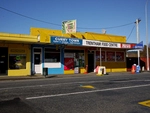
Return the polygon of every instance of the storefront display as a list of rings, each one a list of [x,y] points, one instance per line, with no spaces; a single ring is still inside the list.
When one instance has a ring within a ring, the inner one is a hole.
[[[107,61],[115,61],[115,52],[107,51],[106,53],[107,57],[106,55],[107,58]]]
[[[74,73],[79,73],[79,71],[80,67],[84,67],[85,64],[84,61],[85,63],[84,58],[84,50],[65,50],[64,59],[64,70],[74,70]]]
[[[125,60],[124,57],[124,52],[116,52],[116,61],[124,61]]]
[[[9,57],[9,68],[12,69],[26,69],[26,55],[24,54],[19,54],[21,55],[17,54],[10,54]]]
[[[74,58],[64,58],[64,70],[74,70]]]
[[[57,50],[52,48],[45,48],[45,57],[44,62],[48,62],[46,63],[51,62],[60,62],[60,49]]]
[[[100,61],[100,51],[96,51],[96,61]],[[101,51],[101,61],[105,61],[105,51]]]

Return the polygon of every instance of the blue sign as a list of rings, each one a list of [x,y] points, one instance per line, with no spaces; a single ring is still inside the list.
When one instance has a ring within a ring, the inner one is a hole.
[[[75,45],[82,45],[82,40],[80,39],[73,38],[69,38],[61,37],[51,36],[51,43],[56,44],[62,44]]]
[[[139,42],[141,43],[136,44],[133,48],[140,49],[144,48],[143,47],[143,41]]]

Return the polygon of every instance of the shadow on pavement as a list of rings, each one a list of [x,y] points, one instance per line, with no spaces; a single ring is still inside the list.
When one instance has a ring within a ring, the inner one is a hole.
[[[36,105],[32,105],[24,101],[19,98],[15,98],[11,100],[1,101],[0,104],[0,113],[45,113],[45,112],[41,110],[42,109],[36,107]]]

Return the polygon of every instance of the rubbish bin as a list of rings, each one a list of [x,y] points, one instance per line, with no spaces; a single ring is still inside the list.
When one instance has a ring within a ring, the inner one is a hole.
[[[43,68],[43,75],[46,77],[48,74],[48,68]]]

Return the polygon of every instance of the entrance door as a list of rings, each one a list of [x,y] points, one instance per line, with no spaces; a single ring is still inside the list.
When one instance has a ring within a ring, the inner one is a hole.
[[[89,53],[88,56],[88,72],[94,72],[94,53]]]
[[[34,53],[34,59],[35,73],[38,74],[42,74],[42,70],[41,59],[41,54],[39,53]]]
[[[8,70],[8,48],[4,47],[3,47],[1,48],[0,49],[0,75],[6,75]]]

